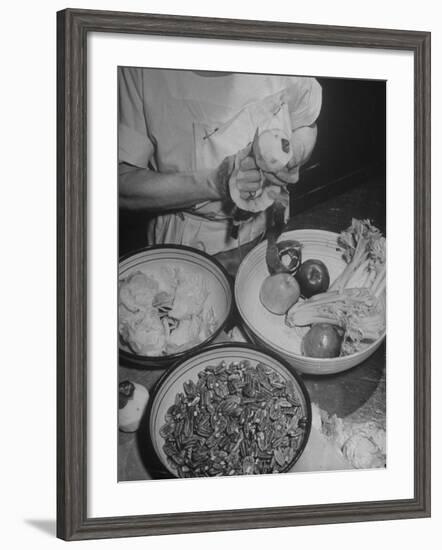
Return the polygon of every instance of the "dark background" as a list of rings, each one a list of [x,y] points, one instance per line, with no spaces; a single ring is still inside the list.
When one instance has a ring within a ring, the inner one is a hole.
[[[321,78],[317,78],[323,89],[322,108],[317,121],[318,129],[318,137],[316,146],[310,160],[301,170],[300,180],[291,192],[291,230],[295,221],[308,220],[302,224],[309,223],[310,215],[321,206],[333,208],[333,204],[349,203],[350,209],[345,220],[340,219],[338,230],[343,229],[350,221],[352,216],[358,217],[358,212],[369,212],[374,222],[385,234],[386,226],[385,220],[386,210],[385,185],[386,153],[386,81]],[[121,255],[146,245],[146,214],[141,212],[126,212],[122,210],[119,217],[119,251]],[[320,229],[317,218],[313,227]]]
[[[317,120],[318,130],[318,139],[312,157],[302,170],[300,180],[291,193],[291,214],[296,215],[324,201],[343,193],[363,197],[364,201],[372,200],[376,203],[373,222],[385,233],[385,213],[386,127],[386,81],[318,78],[323,90],[323,100],[321,112]]]

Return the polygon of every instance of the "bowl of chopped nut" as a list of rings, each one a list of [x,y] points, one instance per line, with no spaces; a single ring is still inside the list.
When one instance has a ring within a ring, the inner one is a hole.
[[[233,343],[223,343],[212,345],[181,361],[165,373],[154,388],[142,427],[138,432],[141,455],[152,477],[189,478],[283,473],[291,470],[305,448],[311,429],[311,406],[309,396],[300,376],[293,368],[275,355],[247,344]]]

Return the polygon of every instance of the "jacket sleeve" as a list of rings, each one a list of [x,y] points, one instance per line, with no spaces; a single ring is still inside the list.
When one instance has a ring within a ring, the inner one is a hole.
[[[322,89],[316,78],[302,77],[290,78],[286,92],[286,99],[290,114],[292,130],[295,130],[301,127],[308,126],[314,124],[320,112],[322,103]]]
[[[154,153],[154,146],[149,136],[144,109],[143,86],[143,80],[142,69],[125,67],[118,70],[118,94],[119,116],[118,141],[118,148],[119,162],[129,164],[141,168],[146,168]]]

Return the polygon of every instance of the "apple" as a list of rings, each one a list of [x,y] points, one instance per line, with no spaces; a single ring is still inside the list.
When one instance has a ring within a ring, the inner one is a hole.
[[[289,273],[279,273],[266,277],[262,285],[260,292],[260,300],[264,307],[271,312],[278,315],[284,315],[298,300],[300,296],[300,288],[298,282]]]
[[[253,143],[253,151],[257,165],[262,170],[266,172],[276,173],[284,168],[292,158],[293,152],[290,140],[290,136],[286,134],[283,130],[275,128],[263,131],[259,136],[255,136]]]
[[[330,282],[330,278],[328,270],[325,264],[321,260],[315,259],[310,259],[303,262],[296,273],[296,278],[300,286],[301,292],[305,298],[309,298],[314,295],[328,290]]]
[[[319,358],[327,358],[338,357],[340,353],[342,341],[342,329],[331,324],[327,323],[318,323],[313,325],[305,335],[302,341],[302,352],[304,356]]]

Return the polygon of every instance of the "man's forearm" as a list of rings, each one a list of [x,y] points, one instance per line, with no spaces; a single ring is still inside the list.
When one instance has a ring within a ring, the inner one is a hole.
[[[160,173],[146,169],[142,169],[120,163],[119,172],[119,187],[120,207],[133,210],[148,210],[152,212],[187,208],[199,202],[210,200],[220,200],[221,196],[215,184],[212,170],[184,173]]]

